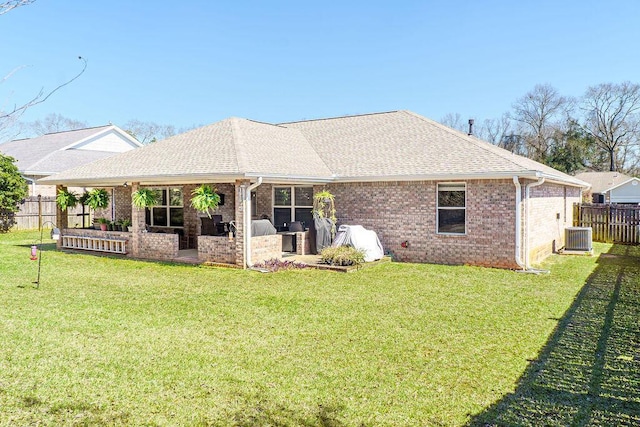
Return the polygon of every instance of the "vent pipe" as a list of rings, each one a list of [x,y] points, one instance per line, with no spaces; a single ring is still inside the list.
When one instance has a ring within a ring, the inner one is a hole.
[[[474,119],[469,119],[468,122],[469,125],[468,136],[472,136],[473,135],[473,131]]]

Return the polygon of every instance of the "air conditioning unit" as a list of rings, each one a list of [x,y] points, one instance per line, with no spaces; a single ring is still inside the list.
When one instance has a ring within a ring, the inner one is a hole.
[[[592,231],[591,227],[567,227],[565,230],[565,250],[570,251],[592,251]]]

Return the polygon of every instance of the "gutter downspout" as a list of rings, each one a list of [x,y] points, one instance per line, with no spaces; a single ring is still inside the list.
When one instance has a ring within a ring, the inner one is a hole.
[[[244,248],[243,248],[245,264],[245,268],[251,268],[252,264],[251,257],[251,219],[252,215],[251,208],[251,191],[261,185],[263,178],[261,176],[257,178],[257,182],[244,188],[243,201],[243,218],[244,222],[243,231],[243,242]]]
[[[521,238],[522,228],[521,207],[521,203],[522,193],[521,186],[518,176],[513,176],[513,180],[516,190],[515,213],[515,259],[516,263],[522,270],[526,270],[526,267],[521,258]]]
[[[529,206],[530,192],[530,188],[542,185],[545,181],[545,177],[539,177],[537,182],[530,183],[525,186],[525,266],[527,270],[530,270],[529,258],[529,237],[530,233]]]

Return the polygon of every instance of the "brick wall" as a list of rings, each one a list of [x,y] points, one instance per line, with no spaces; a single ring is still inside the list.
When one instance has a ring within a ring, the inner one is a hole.
[[[197,240],[198,256],[200,262],[211,262],[231,264],[236,264],[236,244],[235,239],[229,240],[228,237],[218,236],[198,236]]]
[[[257,201],[256,202],[256,211],[252,213],[252,219],[260,219],[264,214],[273,222],[272,192],[273,186],[270,184],[263,184],[256,188]]]
[[[564,246],[564,228],[572,226],[573,204],[580,201],[581,193],[579,188],[562,186],[557,184],[545,184],[530,188],[529,213],[529,234],[528,238],[530,250],[529,257],[531,263],[536,263],[543,259],[557,249]]]
[[[437,195],[437,181],[332,184],[325,187],[335,195],[338,224],[361,225],[376,232],[386,252],[390,252],[398,261],[452,264],[466,264],[512,268],[516,268],[514,252],[515,248],[515,188],[512,180],[496,180],[492,181],[472,180],[467,182],[466,223],[467,235],[436,235]],[[408,247],[401,247],[406,240]]]
[[[137,252],[134,256],[139,258],[143,258],[159,260],[171,260],[177,257],[179,248],[179,234],[155,233],[140,232],[142,233],[136,233],[137,243]]]
[[[306,255],[311,253],[310,243],[309,238],[309,231],[302,232],[296,232],[296,255]]]
[[[131,220],[132,212],[132,203],[131,198],[132,190],[130,186],[124,187],[120,186],[114,188],[114,199],[111,203],[115,203],[115,220],[121,220],[126,219]]]
[[[275,258],[282,258],[282,235],[277,235],[257,236],[253,236],[251,239],[251,260],[253,264]]]

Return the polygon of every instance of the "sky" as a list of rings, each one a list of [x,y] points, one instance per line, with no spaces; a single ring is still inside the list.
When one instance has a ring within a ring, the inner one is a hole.
[[[450,113],[480,120],[496,118],[511,110],[512,104],[538,84],[550,84],[565,96],[580,96],[590,86],[602,83],[640,82],[640,56],[637,51],[640,40],[640,1],[545,0],[337,1],[255,1],[39,0],[0,16],[0,78],[20,68],[0,84],[0,109],[25,102],[43,88],[45,92],[72,78],[84,65],[77,57],[87,58],[87,69],[81,77],[26,113],[22,121],[33,121],[54,113],[95,126],[137,119],[184,129],[212,123],[232,116],[273,123],[406,109],[438,121]]]

